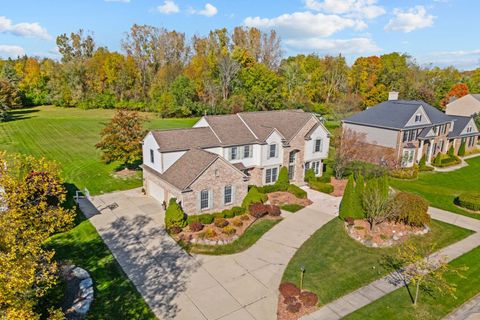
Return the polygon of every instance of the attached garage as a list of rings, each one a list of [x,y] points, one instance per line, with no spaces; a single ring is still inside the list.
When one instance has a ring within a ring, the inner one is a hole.
[[[165,199],[165,192],[163,188],[154,182],[150,180],[148,180],[147,183],[147,194],[152,197],[154,198],[162,204]]]

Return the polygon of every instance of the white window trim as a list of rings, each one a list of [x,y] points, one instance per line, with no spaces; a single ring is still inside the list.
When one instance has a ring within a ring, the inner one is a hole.
[[[269,144],[268,146],[267,155],[267,159],[276,158],[277,158],[278,154],[278,148],[276,143],[272,143],[274,144]],[[275,149],[275,152],[274,156],[271,156],[271,149],[273,145]]]
[[[317,138],[314,140],[314,144],[313,148],[314,153],[321,153],[323,150],[323,139],[321,138]],[[317,152],[317,141],[319,141],[319,149]]]
[[[232,185],[228,185],[224,187],[223,197],[223,201],[224,205],[229,205],[233,203],[234,201],[234,187]],[[226,200],[226,191],[229,186],[230,188],[230,200],[228,203]]]
[[[211,209],[211,191],[208,189],[204,189],[200,191],[200,195],[199,200],[200,201],[199,206],[200,210],[203,211]],[[202,194],[205,190],[207,193],[207,207],[202,208]]]
[[[153,164],[155,160],[154,154],[154,150],[152,149],[150,149],[150,163],[151,163]]]
[[[265,184],[271,184],[275,183],[278,179],[279,169],[278,167],[268,167],[270,168],[265,168],[265,176],[264,178]],[[267,180],[268,175],[267,173],[270,169],[271,174],[270,175],[270,180],[268,183]],[[273,178],[273,170],[276,170],[276,178],[274,181]]]

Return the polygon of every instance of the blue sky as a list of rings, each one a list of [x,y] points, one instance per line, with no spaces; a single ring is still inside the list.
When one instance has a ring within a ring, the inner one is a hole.
[[[98,45],[105,46],[112,50],[120,50],[120,41],[132,24],[147,24],[185,32],[189,36],[194,34],[205,35],[212,29],[226,27],[230,30],[239,25],[254,26],[263,30],[276,29],[282,38],[285,55],[314,52],[321,55],[343,53],[351,64],[357,56],[376,55],[396,51],[409,53],[422,65],[453,65],[461,69],[471,69],[480,67],[480,44],[478,40],[480,1],[466,0],[428,0],[422,1],[376,0],[109,0],[0,0],[0,56],[5,57],[25,53],[29,55],[56,57],[55,37],[60,34],[83,29],[92,31]]]

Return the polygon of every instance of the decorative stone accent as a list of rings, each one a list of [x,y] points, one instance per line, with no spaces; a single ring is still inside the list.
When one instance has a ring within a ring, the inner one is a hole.
[[[233,237],[229,239],[219,240],[213,240],[205,239],[195,238],[191,240],[191,243],[197,244],[201,244],[208,245],[217,246],[226,245],[231,243],[235,241],[239,238],[238,235],[234,235]]]
[[[70,301],[67,302],[65,314],[68,319],[80,319],[85,317],[89,310],[94,297],[93,281],[88,272],[80,267],[74,265],[64,266],[63,273],[67,282],[67,289],[73,291],[66,296],[71,296]]]

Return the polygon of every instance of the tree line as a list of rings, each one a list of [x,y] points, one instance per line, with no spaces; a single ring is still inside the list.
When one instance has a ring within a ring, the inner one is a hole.
[[[0,61],[0,104],[3,108],[49,104],[66,107],[93,108],[122,108],[157,112],[163,117],[185,117],[198,115],[292,108],[300,108],[338,118],[350,112],[362,109],[385,100],[389,91],[396,90],[404,99],[420,99],[442,109],[452,96],[458,97],[469,92],[480,92],[480,68],[470,71],[462,72],[453,67],[421,67],[410,55],[395,52],[379,56],[359,57],[350,67],[343,56],[320,56],[316,54],[301,54],[284,58],[280,37],[275,31],[263,32],[255,28],[237,27],[231,32],[224,28],[211,31],[207,36],[194,36],[188,39],[184,33],[146,25],[133,25],[121,42],[121,53],[98,47],[92,34],[82,31],[59,35],[56,40],[61,57],[60,61],[46,58],[22,57]]]

